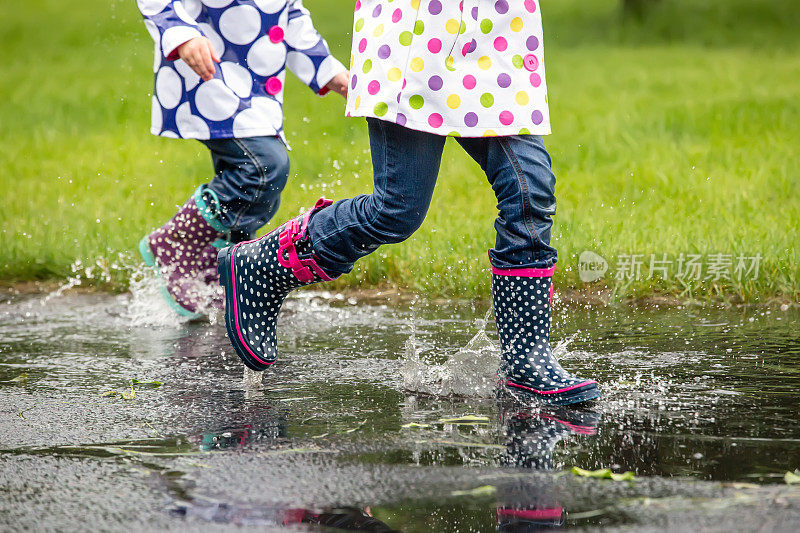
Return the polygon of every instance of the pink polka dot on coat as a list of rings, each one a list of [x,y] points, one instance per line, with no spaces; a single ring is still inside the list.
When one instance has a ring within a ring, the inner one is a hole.
[[[276,77],[272,77],[267,80],[265,84],[265,88],[268,94],[273,95],[280,93],[282,86],[282,82]]]
[[[380,83],[376,80],[372,80],[368,85],[368,90],[369,94],[374,95],[378,93],[380,89]]]
[[[434,128],[438,128],[442,126],[443,122],[443,118],[440,114],[436,113],[434,113],[429,116],[428,121],[429,125]]]
[[[368,44],[366,39],[362,39],[359,43],[358,48],[359,52],[362,53],[366,50],[367,44]]]
[[[466,75],[463,79],[463,84],[466,89],[470,90],[475,88],[477,82],[475,77],[471,75]]]
[[[501,36],[502,37],[497,37],[494,42],[494,46],[496,50],[501,51],[501,52],[506,50],[508,46],[507,40],[505,38]]]
[[[284,40],[284,30],[278,26],[274,26],[269,29],[268,34],[269,38],[272,43],[278,43]]]
[[[436,53],[440,52],[442,48],[442,44],[440,40],[436,38],[433,38],[429,40],[428,45],[428,50],[432,53]]]
[[[531,13],[534,13],[536,10],[536,4],[534,0],[525,0],[524,3],[525,9]]]
[[[509,111],[505,110],[507,111],[502,111],[499,116],[500,123],[507,126],[513,123],[514,118],[513,114]]]
[[[402,10],[398,8],[393,13],[392,17],[392,21],[395,23],[399,22],[402,18],[403,14]]]
[[[530,76],[530,82],[533,87],[537,87],[538,88],[541,84],[541,77],[536,73],[532,73]]]

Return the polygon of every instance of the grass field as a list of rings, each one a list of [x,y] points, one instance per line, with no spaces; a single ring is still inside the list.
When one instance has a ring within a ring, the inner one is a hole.
[[[546,139],[558,179],[558,209],[553,236],[560,252],[557,286],[594,292],[607,287],[619,298],[660,294],[750,302],[800,299],[800,156],[800,9],[794,0],[664,0],[641,24],[622,20],[614,0],[543,0],[548,79],[554,134]],[[132,0],[32,0],[1,4],[0,42],[5,58],[0,84],[0,223],[0,281],[9,282],[67,277],[76,258],[88,263],[131,264],[138,237],[168,218],[198,184],[211,178],[210,158],[200,143],[153,138],[149,133],[152,45]],[[430,215],[420,231],[407,243],[383,248],[361,262],[353,273],[336,282],[341,287],[391,285],[435,295],[484,297],[489,291],[486,250],[493,244],[494,197],[480,170],[450,142]],[[338,199],[371,190],[371,174],[365,123],[343,117],[343,101],[337,97],[317,98],[295,80],[288,87],[286,128],[292,145],[292,173],[278,218],[283,220],[322,195]],[[305,0],[339,59],[349,56],[351,0]],[[584,249],[597,252],[611,263],[603,281],[584,283],[579,279],[578,256]],[[761,257],[758,274],[713,280],[712,264],[723,265],[734,275],[738,256]],[[675,278],[679,255],[700,255],[700,280]],[[642,255],[641,278],[615,280],[615,272],[630,254]],[[667,276],[647,277],[651,254],[673,261]],[[108,287],[125,287],[126,268],[114,273]]]

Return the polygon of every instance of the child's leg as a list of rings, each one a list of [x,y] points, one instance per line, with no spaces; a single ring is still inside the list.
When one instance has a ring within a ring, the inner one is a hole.
[[[220,281],[225,288],[226,327],[233,346],[246,365],[255,370],[264,370],[277,359],[277,318],[284,299],[291,291],[303,286],[331,279],[350,270],[357,259],[370,253],[383,244],[400,242],[408,237],[420,226],[427,212],[435,185],[445,137],[409,130],[397,125],[370,119],[369,125],[375,180],[374,193],[335,203],[321,198],[309,212],[287,222],[270,233],[256,240],[237,244],[221,251],[218,258]]]
[[[380,245],[400,242],[406,239],[418,229],[427,214],[438,174],[445,137],[408,129],[395,124],[375,119],[368,119],[374,175],[374,188],[371,194],[340,201],[314,215],[309,224],[310,237],[319,265],[333,277],[350,271],[355,261],[377,249]]]
[[[495,222],[497,233],[495,247],[489,252],[492,266],[500,269],[521,268],[550,268],[557,260],[556,250],[550,244],[552,217],[556,211],[555,178],[551,169],[551,159],[540,136],[525,135],[521,136],[485,138],[459,138],[458,142],[483,169],[497,197],[499,214]]]
[[[556,251],[550,244],[551,217],[555,212],[554,177],[550,167],[550,159],[539,136],[512,136],[481,139],[459,139],[460,143],[483,168],[496,194],[499,214],[495,224],[497,235],[495,247],[489,252],[492,268],[492,292],[497,327],[502,347],[501,382],[511,391],[548,403],[566,405],[598,398],[600,394],[595,381],[574,376],[562,368],[553,354],[549,344],[553,265],[556,261]]]
[[[281,193],[287,182],[289,170],[289,161],[285,146],[279,138],[274,136],[250,137],[248,138],[216,139],[201,141],[210,149],[216,175],[205,188],[215,194],[219,202],[218,218],[222,225],[230,230],[250,236],[263,226],[273,217],[279,206]]]

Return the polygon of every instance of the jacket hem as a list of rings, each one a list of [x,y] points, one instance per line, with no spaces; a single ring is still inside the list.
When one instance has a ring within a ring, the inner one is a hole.
[[[477,128],[465,130],[463,125],[442,124],[439,128],[432,127],[426,122],[407,120],[403,126],[413,130],[435,134],[441,136],[475,138],[484,137],[526,135],[550,135],[552,132],[549,120],[537,125],[531,123],[512,126],[500,125],[490,125],[486,127],[481,127],[479,132]],[[385,115],[381,117],[377,116],[373,113],[348,112],[350,117],[356,117],[373,118],[397,124],[397,117]],[[491,131],[493,135],[486,135],[486,131]],[[522,128],[529,130],[521,134]]]

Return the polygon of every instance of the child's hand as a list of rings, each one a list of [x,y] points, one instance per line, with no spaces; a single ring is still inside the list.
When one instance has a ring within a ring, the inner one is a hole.
[[[325,87],[341,95],[345,98],[347,98],[349,83],[349,71],[345,71],[336,75]]]
[[[220,63],[221,61],[211,42],[207,37],[202,36],[190,39],[178,47],[177,52],[180,58],[197,74],[205,81],[211,80],[215,72],[214,62]]]

